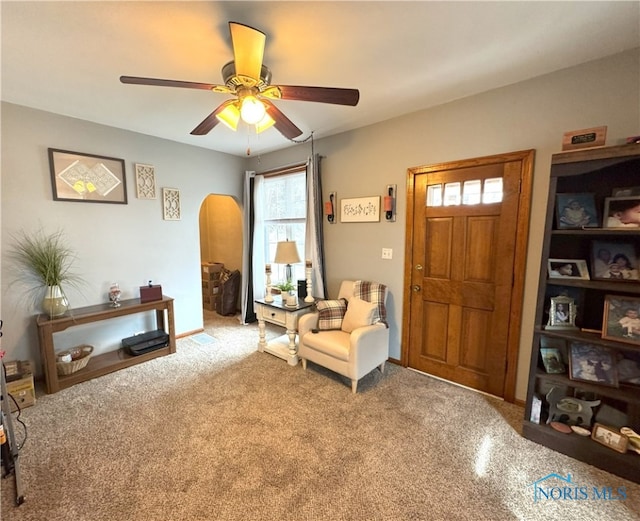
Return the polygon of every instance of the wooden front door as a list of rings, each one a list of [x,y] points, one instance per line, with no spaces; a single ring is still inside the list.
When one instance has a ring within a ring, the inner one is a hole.
[[[515,369],[519,339],[521,303],[523,288],[533,151],[525,151],[409,170],[409,206],[406,279],[410,283],[405,301],[410,311],[405,316],[405,346],[408,345],[408,366],[418,370],[513,401],[515,390]]]

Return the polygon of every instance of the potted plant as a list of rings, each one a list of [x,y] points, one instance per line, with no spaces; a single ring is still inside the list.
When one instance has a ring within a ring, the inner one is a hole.
[[[15,276],[14,282],[19,284],[25,288],[25,295],[32,309],[36,308],[38,303],[41,303],[42,309],[52,317],[60,316],[66,312],[69,306],[63,286],[71,286],[78,287],[83,280],[71,270],[76,258],[75,254],[66,244],[61,230],[48,234],[41,229],[34,233],[28,233],[23,230],[17,234],[12,236],[14,241],[13,248],[8,252],[9,259],[14,262]]]
[[[295,287],[292,281],[288,280],[288,281],[280,283],[274,286],[281,291],[283,302],[288,306],[297,306],[297,297],[295,293]]]

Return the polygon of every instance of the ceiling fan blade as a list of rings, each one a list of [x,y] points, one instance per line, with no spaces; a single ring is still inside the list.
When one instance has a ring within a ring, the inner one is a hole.
[[[236,75],[248,86],[253,86],[259,82],[263,59],[266,35],[260,31],[252,27],[235,22],[229,22],[231,36],[233,49]]]
[[[355,89],[336,88],[326,87],[294,86],[289,86],[277,85],[280,92],[280,99],[306,101],[353,106],[357,106],[359,99],[359,90]],[[273,97],[271,90],[264,95]]]
[[[302,131],[290,120],[270,101],[266,99],[260,99],[266,106],[267,112],[275,121],[274,127],[283,135],[289,139],[295,138],[301,135]]]
[[[221,112],[231,103],[235,100],[227,100],[221,104],[210,114],[195,128],[189,134],[196,135],[205,135],[209,133],[220,121],[216,116]]]
[[[160,79],[129,76],[121,76],[120,81],[125,84],[131,84],[155,86],[186,88],[208,90],[223,93],[231,93],[231,90],[227,86],[213,84],[175,80]]]

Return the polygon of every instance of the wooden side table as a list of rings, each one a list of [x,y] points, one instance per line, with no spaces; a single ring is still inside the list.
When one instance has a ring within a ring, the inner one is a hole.
[[[275,297],[273,302],[266,302],[262,299],[255,300],[255,309],[259,326],[259,336],[258,351],[267,352],[287,361],[289,365],[295,366],[298,362],[296,337],[299,317],[314,310],[315,302],[306,302],[302,299],[298,299],[296,307],[284,305],[280,297]],[[285,334],[267,343],[265,335],[265,326],[266,322],[281,326],[287,330]]]

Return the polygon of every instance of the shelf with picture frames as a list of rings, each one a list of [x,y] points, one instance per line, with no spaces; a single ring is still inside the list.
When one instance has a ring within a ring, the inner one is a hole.
[[[621,145],[554,154],[552,158],[540,276],[523,432],[525,437],[558,451],[636,482],[640,482],[640,439],[627,433],[640,432],[640,144]],[[617,443],[608,445],[602,441],[602,432],[610,433]],[[570,264],[570,270],[559,270],[554,260]]]

